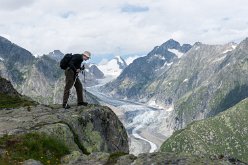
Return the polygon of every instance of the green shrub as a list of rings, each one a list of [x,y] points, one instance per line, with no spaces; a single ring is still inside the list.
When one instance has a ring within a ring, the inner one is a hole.
[[[44,134],[32,133],[27,133],[29,134],[19,135],[15,135],[7,136],[7,135],[1,138],[0,139],[0,149],[4,149],[4,153],[0,158],[0,163],[8,165],[9,164],[17,164],[24,161],[25,160],[32,159],[41,161],[43,164],[47,164],[47,165],[51,164],[53,165],[60,164],[60,158],[65,155],[69,153],[69,149],[61,142],[52,137],[50,137]]]
[[[15,96],[11,96],[4,94],[0,93],[0,109],[3,108],[15,108],[34,105],[38,104],[33,101],[27,99],[23,97]]]

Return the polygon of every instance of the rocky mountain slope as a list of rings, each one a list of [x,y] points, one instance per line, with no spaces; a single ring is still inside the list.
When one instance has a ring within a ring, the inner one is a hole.
[[[1,70],[0,71],[1,76],[6,78],[15,84],[19,84],[24,82],[23,81],[25,80],[25,74],[29,69],[33,63],[35,59],[35,57],[28,51],[18,46],[6,39],[0,36],[0,59],[1,57],[0,66]]]
[[[115,114],[110,108],[97,105],[88,105],[87,107],[81,106],[73,107],[69,110],[61,109],[59,105],[48,106],[33,104],[24,105],[20,104],[16,107],[17,102],[16,97],[21,99],[21,95],[13,88],[10,82],[1,78],[0,81],[1,86],[0,91],[1,96],[0,101],[1,105],[0,114],[0,163],[7,161],[9,163],[15,160],[19,162],[18,160],[22,160],[23,158],[17,156],[17,152],[13,146],[19,143],[21,138],[18,136],[25,134],[27,138],[31,137],[44,138],[44,134],[61,142],[68,148],[70,152],[77,151],[87,155],[94,152],[102,152],[113,153],[117,152],[128,153],[129,151],[127,134],[123,125]],[[7,96],[11,96],[8,100],[8,105],[2,103],[2,99],[6,99]],[[23,143],[18,145],[23,145],[22,148],[30,148]],[[39,154],[39,160],[42,160],[43,155]],[[17,142],[14,136],[19,137]],[[22,101],[30,102],[30,100],[23,100]],[[31,133],[39,133],[37,134],[29,134]],[[29,140],[35,140],[34,138]],[[35,149],[39,151],[39,148]],[[32,158],[31,154],[30,158]]]
[[[108,92],[115,96],[133,98],[137,98],[140,94],[144,92],[144,88],[147,84],[153,80],[163,72],[169,68],[172,63],[178,60],[181,55],[187,52],[192,46],[185,44],[181,46],[178,42],[171,39],[166,42],[160,46],[155,47],[147,56],[141,57],[134,60],[128,67],[124,69],[120,76],[118,76],[116,80],[105,85],[102,89],[104,92]]]
[[[248,124],[247,120],[248,114],[248,99],[244,99],[244,100],[227,110],[214,117],[199,121],[193,123],[189,125],[184,129],[177,131],[168,139],[164,143],[161,147],[161,151],[196,154],[199,155],[219,155],[230,156],[235,157],[245,162],[248,162]]]
[[[247,89],[247,69],[248,38],[239,44],[231,43],[223,45],[208,45],[198,42],[182,56],[178,55],[175,59],[176,51],[170,52],[172,48],[177,48],[175,41],[170,40],[160,47],[155,47],[155,49],[145,57],[139,58],[129,65],[116,80],[106,85],[103,91],[113,95],[118,95],[123,98],[136,99],[143,102],[151,102],[156,105],[165,107],[166,108],[171,107],[175,109],[172,112],[171,121],[169,121],[170,127],[175,130],[183,128],[194,120],[198,120],[213,116],[229,108],[248,96]],[[166,56],[162,57],[159,53],[161,51],[167,52]]]
[[[233,44],[219,45],[206,45],[199,43],[195,44],[191,50],[177,63],[176,63],[167,71],[145,89],[146,91],[152,93],[152,99],[161,105],[174,105],[175,109],[173,118],[174,118],[173,124],[174,129],[179,129],[184,127],[188,124],[195,120],[203,119],[217,114],[229,108],[248,96],[247,89],[247,63],[248,41],[247,38],[235,47]]]

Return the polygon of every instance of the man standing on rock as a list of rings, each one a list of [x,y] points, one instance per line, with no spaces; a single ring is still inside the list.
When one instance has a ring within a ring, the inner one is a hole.
[[[91,53],[88,51],[86,51],[82,54],[73,54],[68,64],[68,66],[65,70],[65,77],[66,75],[65,83],[63,99],[63,108],[67,109],[71,107],[67,104],[69,97],[70,93],[70,89],[71,89],[73,85],[75,86],[77,95],[78,106],[83,105],[83,106],[87,106],[88,103],[83,101],[83,88],[78,76],[78,75],[83,68],[85,67],[81,68],[81,63],[90,59]]]

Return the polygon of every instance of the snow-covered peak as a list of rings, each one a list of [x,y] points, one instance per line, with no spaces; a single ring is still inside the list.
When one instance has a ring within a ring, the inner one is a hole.
[[[226,49],[221,53],[224,54],[230,51],[233,51],[235,48],[236,50],[236,48],[238,44],[237,44],[233,42],[230,43],[229,42],[226,46]]]
[[[114,60],[117,60],[117,64],[118,64],[120,69],[123,69],[127,67],[127,65],[125,61],[122,57],[118,56],[117,56],[112,60],[116,59]]]
[[[180,58],[185,54],[181,52],[176,49],[169,49],[167,50],[173,53],[179,57],[177,58]]]
[[[131,56],[129,57],[125,60],[127,64],[127,65],[131,64],[134,60],[142,56]]]
[[[122,61],[124,61],[121,56],[116,56],[113,58],[121,62]]]
[[[104,73],[105,76],[112,76],[114,78],[118,77],[122,71],[122,70],[126,68],[127,64],[126,63],[124,59],[123,61],[123,58],[119,56],[117,56],[115,57],[109,61],[106,61],[102,62],[96,66]]]
[[[4,61],[4,59],[0,57],[0,61]]]

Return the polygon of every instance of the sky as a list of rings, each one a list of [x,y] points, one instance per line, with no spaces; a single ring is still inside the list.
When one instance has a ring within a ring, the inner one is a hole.
[[[154,0],[71,0],[0,0],[0,36],[7,38],[12,42],[28,50],[35,55],[40,55],[47,54],[56,49],[60,50],[64,53],[80,53],[88,49],[92,54],[92,60],[96,62],[102,61],[103,59],[118,55],[125,57],[148,54],[155,46],[158,46],[170,39],[176,40],[182,44],[185,43],[193,44],[197,41],[208,44],[224,44],[230,42],[239,42],[248,36],[248,0]]]

